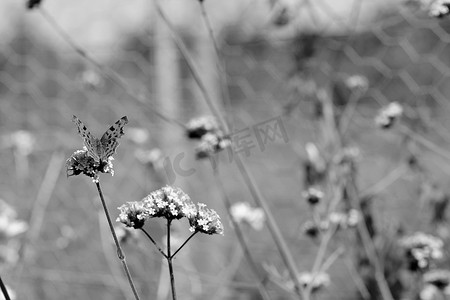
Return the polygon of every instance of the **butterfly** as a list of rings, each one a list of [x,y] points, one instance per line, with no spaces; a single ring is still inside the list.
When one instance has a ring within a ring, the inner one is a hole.
[[[106,162],[110,156],[114,154],[119,144],[117,140],[123,135],[124,135],[123,128],[128,122],[128,120],[126,116],[123,117],[110,126],[100,139],[96,138],[90,133],[85,124],[81,121],[74,115],[72,121],[76,124],[78,131],[79,135],[83,138],[84,144],[87,149],[89,155],[97,162]]]

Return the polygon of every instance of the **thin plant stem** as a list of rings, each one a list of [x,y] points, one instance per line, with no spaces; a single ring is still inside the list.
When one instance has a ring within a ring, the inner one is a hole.
[[[364,300],[369,300],[370,298],[370,293],[367,288],[364,282],[353,263],[351,259],[347,254],[344,259],[344,262],[359,292]]]
[[[150,235],[144,228],[140,228],[142,232],[146,235],[155,246],[162,255],[167,259],[168,257],[155,241]]]
[[[170,237],[170,232],[171,220],[169,219],[167,219],[167,258],[169,270],[171,286],[172,294],[172,299],[175,300],[177,299],[176,295],[175,284],[174,274],[172,262],[171,248]]]
[[[297,295],[301,296],[303,292],[298,279],[298,273],[295,261],[279,228],[278,227],[266,201],[263,197],[245,163],[244,163],[237,154],[235,157],[236,164],[248,187],[259,206],[263,209],[266,215],[268,228],[274,239],[283,261],[285,263],[295,287],[295,291]],[[158,1],[159,0],[154,0],[155,6],[159,14],[170,30],[175,41],[188,66],[189,69],[201,91],[208,106],[213,115],[219,120],[226,133],[229,133],[229,128],[222,115],[218,109],[215,106],[201,78],[192,58],[182,40],[176,33],[175,29],[164,13]]]
[[[129,299],[129,290],[128,283],[123,280],[121,266],[116,263],[116,261],[110,260],[111,256],[114,256],[114,249],[111,248],[110,237],[109,238],[108,228],[106,228],[106,224],[103,223],[103,212],[99,210],[97,214],[97,220],[99,228],[100,236],[100,241],[102,248],[104,257],[107,262],[112,278],[112,279],[117,287],[121,292],[124,299]]]
[[[99,181],[95,181],[96,185],[101,201],[108,223],[109,227],[115,243],[117,251],[117,254],[120,261],[126,274],[129,284],[132,290],[134,296],[136,300],[140,300],[139,296],[132,279],[128,266],[126,262],[126,258],[123,252],[119,242],[109,213],[100,185]]]
[[[169,30],[186,63],[193,77],[199,88],[208,107],[213,114],[219,121],[226,132],[229,132],[229,128],[228,125],[216,106],[203,81],[198,70],[198,68],[190,54],[186,46],[182,40],[177,33],[174,26],[167,17],[162,9],[160,4],[158,0],[153,0],[157,11],[160,16],[165,23]]]
[[[381,295],[384,300],[394,300],[388,284],[384,274],[384,270],[379,259],[374,242],[371,237],[365,220],[363,220],[357,224],[357,229],[361,239],[364,249],[375,270],[375,279],[378,285]],[[362,211],[357,192],[355,184],[352,180],[348,185],[348,192],[350,197],[354,202],[357,209],[362,215]]]
[[[322,273],[327,271],[331,266],[344,252],[344,247],[341,246],[333,252],[331,254],[323,263],[318,273]]]
[[[371,186],[362,191],[361,194],[362,197],[371,195],[375,195],[383,191],[384,191],[391,185],[400,178],[407,173],[408,169],[404,164],[401,165],[394,169],[389,173],[385,175],[377,182]]]
[[[265,199],[258,188],[252,175],[248,170],[247,166],[242,161],[239,155],[235,155],[235,161],[238,168],[255,201],[263,210],[266,216],[267,224],[269,230],[274,240],[281,257],[289,273],[291,280],[293,281],[296,294],[304,298],[304,291],[301,287],[298,277],[299,273],[294,259],[280,230],[275,220]]]
[[[96,60],[86,51],[75,42],[64,30],[56,21],[48,11],[46,11],[42,6],[39,7],[39,11],[43,17],[48,23],[63,40],[79,55],[97,68],[103,75],[111,80],[124,90],[130,97],[139,102],[143,104],[147,105],[152,112],[163,120],[169,123],[175,124],[185,130],[185,125],[178,120],[170,117],[160,112],[152,106],[149,107],[145,97],[136,93],[134,88],[127,84],[123,78],[116,72],[110,68],[108,68],[103,65]]]
[[[172,254],[171,258],[174,258],[177,253],[183,248],[192,237],[198,233],[198,231],[196,231],[192,233],[184,242],[174,253],[175,254]]]
[[[323,264],[323,263],[328,245],[337,229],[337,226],[332,224],[330,228],[326,231],[325,235],[321,240],[319,248],[315,259],[311,273],[311,279],[310,284],[306,286],[305,291],[305,300],[309,300],[311,296],[312,289],[314,280],[315,280]]]
[[[342,113],[339,123],[339,131],[341,136],[345,136],[344,135],[347,131],[352,120],[352,118],[357,108],[359,100],[360,100],[362,93],[359,91],[355,91],[357,92],[352,92],[350,98],[345,107]]]
[[[11,300],[10,296],[9,295],[6,287],[3,281],[1,275],[0,277],[0,288],[5,299],[6,300]]]
[[[44,176],[35,201],[31,210],[31,215],[29,219],[30,229],[26,234],[22,247],[20,250],[20,260],[16,270],[17,277],[21,277],[25,265],[28,261],[30,257],[29,249],[29,245],[35,245],[38,238],[45,219],[45,215],[59,176],[61,168],[65,161],[63,152],[54,152],[51,158]]]
[[[427,139],[420,135],[416,133],[407,127],[402,125],[399,126],[401,132],[402,132],[410,137],[422,145],[440,156],[445,159],[446,162],[450,161],[450,152],[443,149]]]
[[[219,78],[221,81],[221,88],[224,104],[231,108],[230,96],[229,95],[227,74],[225,70],[225,64],[223,60],[223,56],[220,50],[209,18],[205,8],[204,1],[202,0],[198,0],[204,22],[209,34],[209,36],[213,44],[216,54],[218,73]],[[226,118],[228,116],[225,116],[225,120]]]
[[[264,283],[264,278],[260,279],[260,277],[258,270],[257,265],[253,257],[245,239],[242,231],[238,223],[231,214],[230,210],[231,208],[231,202],[227,195],[226,196],[225,190],[222,183],[219,178],[217,172],[214,172],[215,178],[221,192],[223,201],[224,201],[229,218],[231,220],[232,224],[240,245],[253,273],[258,279],[258,289],[260,293],[263,300],[267,300],[271,299],[270,295]]]

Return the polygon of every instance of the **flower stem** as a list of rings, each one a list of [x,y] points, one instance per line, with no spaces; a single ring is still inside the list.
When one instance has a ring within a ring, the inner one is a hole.
[[[167,259],[168,257],[164,252],[157,244],[154,240],[144,228],[140,228],[144,233],[150,240],[155,246],[162,255]]]
[[[97,180],[96,185],[97,189],[101,200],[108,223],[109,227],[115,243],[118,257],[122,264],[124,270],[126,274],[128,281],[133,293],[136,300],[140,300],[139,296],[133,282],[126,260],[125,256],[122,250],[116,234],[111,219],[108,208],[107,208],[105,200],[100,186],[100,184]]]
[[[220,179],[218,172],[214,171],[216,182],[222,195],[222,200],[224,201],[229,218],[233,226],[233,228],[247,260],[254,275],[257,279],[258,289],[263,300],[271,300],[270,295],[264,282],[265,278],[260,278],[257,265],[248,246],[243,233],[238,222],[235,219],[231,213],[231,208],[232,204],[229,198],[225,192],[225,189]]]
[[[173,268],[172,261],[173,257],[171,254],[170,234],[170,230],[171,220],[169,219],[167,219],[167,258],[169,269],[170,279],[171,283],[172,295],[172,299],[175,300],[177,299],[176,295],[175,286],[175,282]]]
[[[182,249],[193,236],[197,234],[195,233],[198,233],[198,231],[196,231],[192,233],[185,241],[175,252],[171,257],[172,258],[174,258],[177,253]]]
[[[2,292],[5,299],[6,300],[11,300],[11,299],[9,295],[5,285],[0,275],[0,288]]]

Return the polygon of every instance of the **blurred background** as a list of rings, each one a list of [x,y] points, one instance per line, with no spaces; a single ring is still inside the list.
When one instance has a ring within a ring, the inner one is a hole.
[[[195,144],[187,139],[182,126],[192,118],[210,113],[186,60],[175,43],[172,32],[158,14],[153,1],[44,1],[39,9],[27,10],[25,1],[4,0],[0,4],[0,166],[0,197],[15,210],[19,228],[2,245],[2,277],[20,299],[131,299],[103,214],[95,187],[88,177],[66,177],[65,160],[83,144],[71,120],[73,115],[79,117],[97,138],[121,116],[128,116],[129,121],[114,160],[115,176],[102,175],[101,181],[113,218],[119,214],[115,208],[128,201],[137,201],[166,184],[178,185],[196,202],[203,202],[221,214],[225,229],[225,236],[196,236],[175,261],[177,286],[183,299],[258,299],[254,277],[239,249],[208,160],[195,160]],[[373,203],[377,223],[405,225],[407,232],[427,228],[430,218],[420,197],[420,187],[425,179],[408,171],[411,150],[405,146],[409,141],[394,131],[380,131],[373,121],[380,107],[392,101],[400,102],[405,108],[404,122],[413,130],[441,148],[448,148],[450,138],[448,123],[450,84],[450,20],[430,18],[427,13],[398,1],[326,0],[205,0],[204,6],[216,38],[224,68],[217,68],[217,58],[198,1],[165,0],[161,6],[198,67],[201,77],[208,91],[235,131],[245,130],[273,119],[281,120],[287,139],[275,139],[261,148],[252,134],[255,147],[241,154],[255,175],[256,182],[267,199],[301,271],[310,271],[318,246],[300,230],[312,215],[301,195],[305,187],[304,163],[307,159],[306,143],[316,143],[320,136],[315,113],[316,90],[323,89],[338,102],[350,98],[342,83],[355,74],[369,83],[357,105],[345,136],[348,144],[359,147],[358,184],[362,191],[370,191],[375,185],[377,194]],[[137,239],[123,246],[142,299],[170,299],[166,265],[150,243],[139,235]],[[342,259],[329,268],[330,285],[320,293],[320,299],[361,299]],[[282,262],[266,229],[244,228],[251,250],[263,272],[263,263],[281,268]],[[232,202],[253,201],[236,168],[225,152],[220,154],[220,170],[226,192]],[[419,144],[414,148],[427,172],[427,182],[447,188],[450,169],[445,159]],[[146,225],[158,242],[164,238],[164,223],[153,219]],[[121,76],[127,88],[123,88],[94,65],[90,58]],[[174,234],[182,240],[189,235],[188,224],[181,220]],[[181,154],[185,154],[181,161],[181,168],[195,170],[188,175],[175,171],[173,161]],[[291,299],[284,291],[269,284],[273,299]],[[390,175],[396,183],[379,187],[379,181]],[[169,120],[160,118],[155,110],[169,116]]]

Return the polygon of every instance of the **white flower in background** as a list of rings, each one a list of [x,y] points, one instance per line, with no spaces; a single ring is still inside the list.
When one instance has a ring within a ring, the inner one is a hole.
[[[419,7],[422,11],[426,12],[430,17],[433,17],[440,18],[449,14],[450,12],[450,0],[412,0],[405,2],[408,4],[412,4]]]
[[[8,144],[15,149],[22,156],[26,156],[32,153],[35,145],[36,139],[33,134],[28,131],[23,130],[19,130],[10,134],[6,144]]]
[[[154,169],[159,169],[163,168],[163,159],[164,161],[163,152],[158,148],[154,148],[149,150],[137,149],[135,152],[135,156],[142,164],[146,164],[151,165]]]
[[[397,102],[391,102],[390,104],[382,108],[379,112],[375,119],[375,123],[380,127],[384,129],[387,129],[391,127],[395,122],[403,113],[403,107]]]
[[[186,133],[188,137],[194,139],[198,139],[202,138],[205,134],[210,133],[214,133],[218,131],[220,131],[218,122],[217,121],[213,116],[207,116],[209,115],[191,119],[186,125]]]
[[[264,226],[265,220],[265,216],[264,211],[260,208],[254,208],[250,206],[247,202],[239,202],[232,205],[230,209],[230,213],[234,220],[238,223],[246,223],[250,225],[254,230],[261,230]]]
[[[309,187],[307,190],[302,192],[302,195],[305,200],[311,205],[315,205],[319,203],[322,198],[324,197],[324,193],[320,190],[314,187]]]
[[[17,213],[14,208],[4,201],[5,200],[0,199],[0,238],[9,238],[14,237],[28,230],[28,225],[25,221],[17,220]]]
[[[433,260],[438,260],[444,257],[443,250],[444,242],[440,238],[420,232],[417,232],[409,236],[405,237],[400,240],[400,245],[406,250],[407,258],[409,262],[409,269],[413,271],[422,270],[428,268]]]
[[[362,219],[361,213],[357,210],[355,209],[351,209],[347,214],[347,226],[351,228],[356,226]]]
[[[135,143],[139,145],[141,145],[145,143],[149,140],[150,136],[149,132],[145,129],[141,128],[133,127],[127,129],[127,138],[128,138]]]
[[[102,78],[101,74],[94,70],[90,69],[83,71],[79,76],[79,80],[82,86],[87,89],[90,90],[97,90],[97,89],[102,87],[104,82],[103,78]]]
[[[351,75],[353,76],[349,76],[345,81],[346,86],[350,89],[353,90],[357,90],[363,92],[367,90],[369,85],[368,79],[364,76],[360,75]]]
[[[305,149],[307,153],[307,156],[308,160],[314,167],[318,172],[322,172],[325,171],[326,167],[326,163],[324,159],[321,155],[319,150],[315,144],[313,143],[308,143],[305,145]]]
[[[315,292],[321,289],[328,287],[330,283],[330,278],[328,274],[323,272],[317,273],[314,277],[311,273],[307,272],[304,272],[299,275],[298,279],[303,288],[307,288],[308,286],[312,285],[311,292]]]

